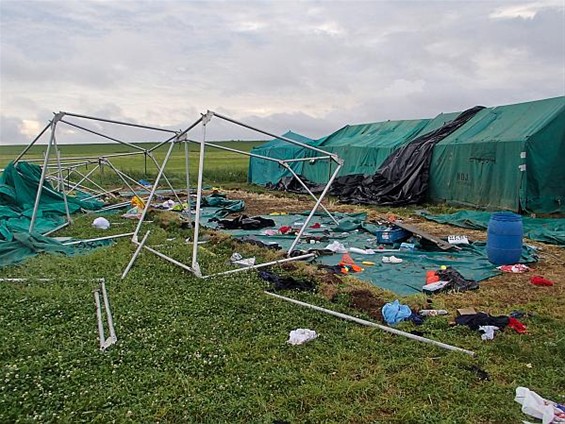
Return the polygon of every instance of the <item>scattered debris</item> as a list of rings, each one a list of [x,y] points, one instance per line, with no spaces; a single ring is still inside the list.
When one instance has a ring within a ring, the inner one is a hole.
[[[502,271],[502,272],[513,273],[522,273],[530,271],[531,269],[527,266],[523,264],[516,264],[512,265],[503,265],[496,268]]]
[[[292,345],[300,345],[315,339],[319,336],[314,330],[304,329],[299,328],[290,332],[288,341],[286,342]]]
[[[110,223],[106,218],[102,217],[98,217],[93,221],[92,226],[95,228],[105,230],[109,228],[110,227]]]
[[[553,286],[554,284],[554,282],[541,276],[536,276],[538,275],[531,277],[530,282],[535,285],[540,286]]]
[[[517,387],[515,398],[514,400],[522,406],[521,410],[523,413],[538,419],[541,419],[543,424],[565,423],[565,405],[558,404],[552,401],[544,399],[535,392],[525,387]]]
[[[385,321],[388,325],[395,325],[411,316],[412,312],[410,308],[406,305],[401,305],[398,299],[397,299],[392,302],[385,304],[382,309],[382,314]]]

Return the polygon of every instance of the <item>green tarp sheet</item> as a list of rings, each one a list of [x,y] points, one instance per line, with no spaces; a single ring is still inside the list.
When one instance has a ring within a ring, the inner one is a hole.
[[[534,240],[556,245],[565,246],[565,218],[540,218],[522,217],[524,232],[525,237]],[[449,224],[460,227],[474,229],[486,230],[491,216],[490,212],[464,210],[456,213],[450,214],[433,215],[426,213],[420,213],[425,218],[443,224]]]
[[[40,235],[56,228],[65,222],[65,208],[63,195],[54,189],[48,181],[44,182],[33,234],[28,234],[29,227],[41,176],[41,168],[37,165],[26,162],[20,162],[16,165],[9,163],[0,176],[0,267],[20,261],[34,254],[41,252],[56,252],[69,254],[77,249],[64,246],[52,239]],[[102,207],[103,203],[97,200],[85,200],[75,196],[66,196],[70,214],[82,209],[89,210],[95,210]]]
[[[375,227],[365,222],[366,214],[334,214],[340,222],[339,227],[325,214],[317,213],[310,224],[320,223],[321,228],[309,228],[296,248],[300,250],[323,249],[333,241],[339,241],[347,248],[354,247],[362,249],[374,248],[377,253],[369,255],[349,253],[356,263],[365,269],[361,272],[350,275],[401,295],[420,293],[425,282],[427,270],[437,270],[442,265],[451,266],[459,271],[465,278],[480,281],[500,274],[496,267],[487,260],[485,243],[477,243],[465,247],[460,251],[418,250],[411,251],[405,250],[386,251],[378,252],[376,238],[370,230]],[[252,236],[266,244],[277,243],[284,250],[288,250],[295,239],[295,235],[265,235],[265,229],[277,229],[283,226],[299,227],[307,217],[303,214],[291,214],[289,215],[262,215],[262,217],[272,219],[277,226],[258,230],[220,230],[237,238]],[[316,261],[321,264],[330,265],[337,265],[343,256],[340,252],[329,256],[319,256]],[[216,222],[208,222],[208,218],[214,216],[215,208],[204,208],[201,223],[210,228],[217,228]],[[521,262],[525,263],[537,261],[533,251],[525,245]],[[382,258],[391,254],[404,260],[399,264],[383,264]],[[363,260],[376,263],[372,266],[362,265]],[[324,236],[320,242],[310,242]]]

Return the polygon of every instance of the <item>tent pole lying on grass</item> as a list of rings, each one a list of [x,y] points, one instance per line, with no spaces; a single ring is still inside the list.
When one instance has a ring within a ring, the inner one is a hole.
[[[126,277],[128,273],[144,245],[150,233],[149,229],[146,234],[144,236],[140,244],[138,245],[134,254],[123,273],[121,277],[122,280]]]
[[[71,223],[72,222],[65,222],[65,223],[57,227],[42,234],[43,236],[47,236],[65,227]]]
[[[116,336],[110,309],[109,302],[105,285],[105,281],[102,277],[98,288],[94,290],[94,295],[96,307],[100,346],[100,350],[103,351],[117,342],[117,336]],[[105,338],[102,316],[100,297],[100,293],[102,293],[102,298],[104,303],[104,307],[106,315],[109,333],[109,337]]]
[[[99,241],[123,237],[130,236],[134,234],[133,232],[128,233],[113,235],[102,237],[90,239],[80,240],[64,243],[62,244],[67,245],[72,245],[89,242]]]
[[[263,263],[256,265],[235,269],[230,270],[206,276],[202,276],[202,278],[209,278],[221,275],[225,275],[240,272],[259,268],[267,266],[274,265],[291,261],[300,260],[310,258],[315,256],[314,252],[313,253],[306,254],[289,258],[286,258],[269,262]]]
[[[430,339],[402,331],[389,327],[381,325],[345,314],[337,312],[300,301],[273,293],[266,291],[264,293],[277,298],[322,312],[347,320],[352,321],[365,326],[374,327],[390,333],[406,337],[410,339],[432,344],[448,350],[461,352],[474,357],[475,353],[471,351],[443,343]]]

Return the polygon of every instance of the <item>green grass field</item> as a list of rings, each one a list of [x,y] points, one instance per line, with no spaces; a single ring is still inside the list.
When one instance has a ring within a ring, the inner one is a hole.
[[[268,285],[253,272],[201,280],[144,250],[125,280],[119,278],[136,248],[127,238],[78,256],[40,255],[16,265],[0,268],[0,277],[29,278],[24,282],[0,282],[0,423],[30,422],[207,423],[512,423],[527,419],[513,399],[516,387],[522,385],[560,403],[565,403],[565,321],[562,289],[532,287],[523,275],[506,275],[472,293],[442,294],[427,300],[422,294],[400,299],[406,304],[449,309],[451,316],[430,318],[420,328],[403,322],[397,328],[407,331],[419,331],[426,337],[475,351],[475,357],[406,339],[274,299],[263,293]],[[526,336],[507,330],[488,343],[481,340],[479,333],[449,323],[457,306],[487,306],[491,314],[507,314],[516,308],[528,312]],[[214,238],[200,250],[201,266],[209,273],[228,269],[227,261],[233,251],[270,260],[274,254],[253,246]],[[105,277],[119,342],[104,352],[99,351],[93,290],[99,277]],[[171,227],[164,229],[156,220],[145,227],[152,230],[148,244],[188,264],[192,248],[184,242],[192,230]],[[206,158],[211,183],[215,175],[239,185],[244,184],[248,160],[211,152]],[[373,320],[352,307],[348,287],[359,283],[347,278],[335,287],[341,292],[331,303],[318,293],[282,292],[289,296],[330,309]],[[113,226],[105,234],[91,228],[93,216],[84,214],[55,235],[82,238],[132,231],[136,222],[113,215],[107,216]],[[318,332],[319,338],[299,347],[286,344],[290,330],[307,327]],[[121,168],[142,176],[141,165],[125,160]],[[0,147],[1,168],[16,152]],[[172,166],[184,170],[182,152],[176,151]],[[291,275],[314,278],[308,269],[300,268]],[[517,294],[498,297],[506,284]],[[393,293],[375,291],[388,301],[397,298]],[[98,147],[91,144],[89,153],[99,155]]]
[[[249,157],[242,154],[229,152],[211,147],[206,147],[204,177],[208,184],[218,184],[223,183],[240,184],[246,182]],[[104,144],[64,145],[60,146],[62,160],[71,157],[91,157],[96,158],[100,156],[133,151],[130,147],[114,143]],[[154,178],[157,173],[157,169],[149,157],[146,162],[144,154],[109,158],[114,166],[120,170],[137,179],[143,178],[148,179]],[[176,144],[166,167],[166,175],[176,187],[181,187],[185,184],[185,161],[184,146]],[[9,162],[17,157],[23,150],[25,146],[0,146],[0,169],[4,168]],[[199,156],[199,145],[190,144],[189,155],[189,168],[191,181],[196,182]],[[248,152],[254,147],[264,143],[261,141],[236,141],[218,143],[231,148]],[[102,177],[98,172],[92,175],[95,182],[105,184],[115,184],[120,182],[111,170],[107,170]],[[24,160],[36,160],[42,158],[46,146],[33,146],[28,153],[24,156]],[[160,166],[164,159],[169,146],[163,146],[155,151],[155,158]],[[89,166],[79,168],[80,172],[88,171]],[[154,144],[142,144],[143,148],[150,148]],[[145,163],[147,163],[147,174],[145,174]]]

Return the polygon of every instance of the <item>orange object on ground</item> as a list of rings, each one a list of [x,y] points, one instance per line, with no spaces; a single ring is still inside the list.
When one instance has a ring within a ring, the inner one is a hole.
[[[440,277],[436,274],[436,271],[431,270],[426,272],[426,284],[429,284],[440,281]]]
[[[355,264],[354,260],[351,257],[349,253],[344,253],[342,257],[340,262],[338,264],[339,266],[348,268],[348,271],[357,272],[363,271],[363,268]],[[343,269],[342,272],[343,274]]]

